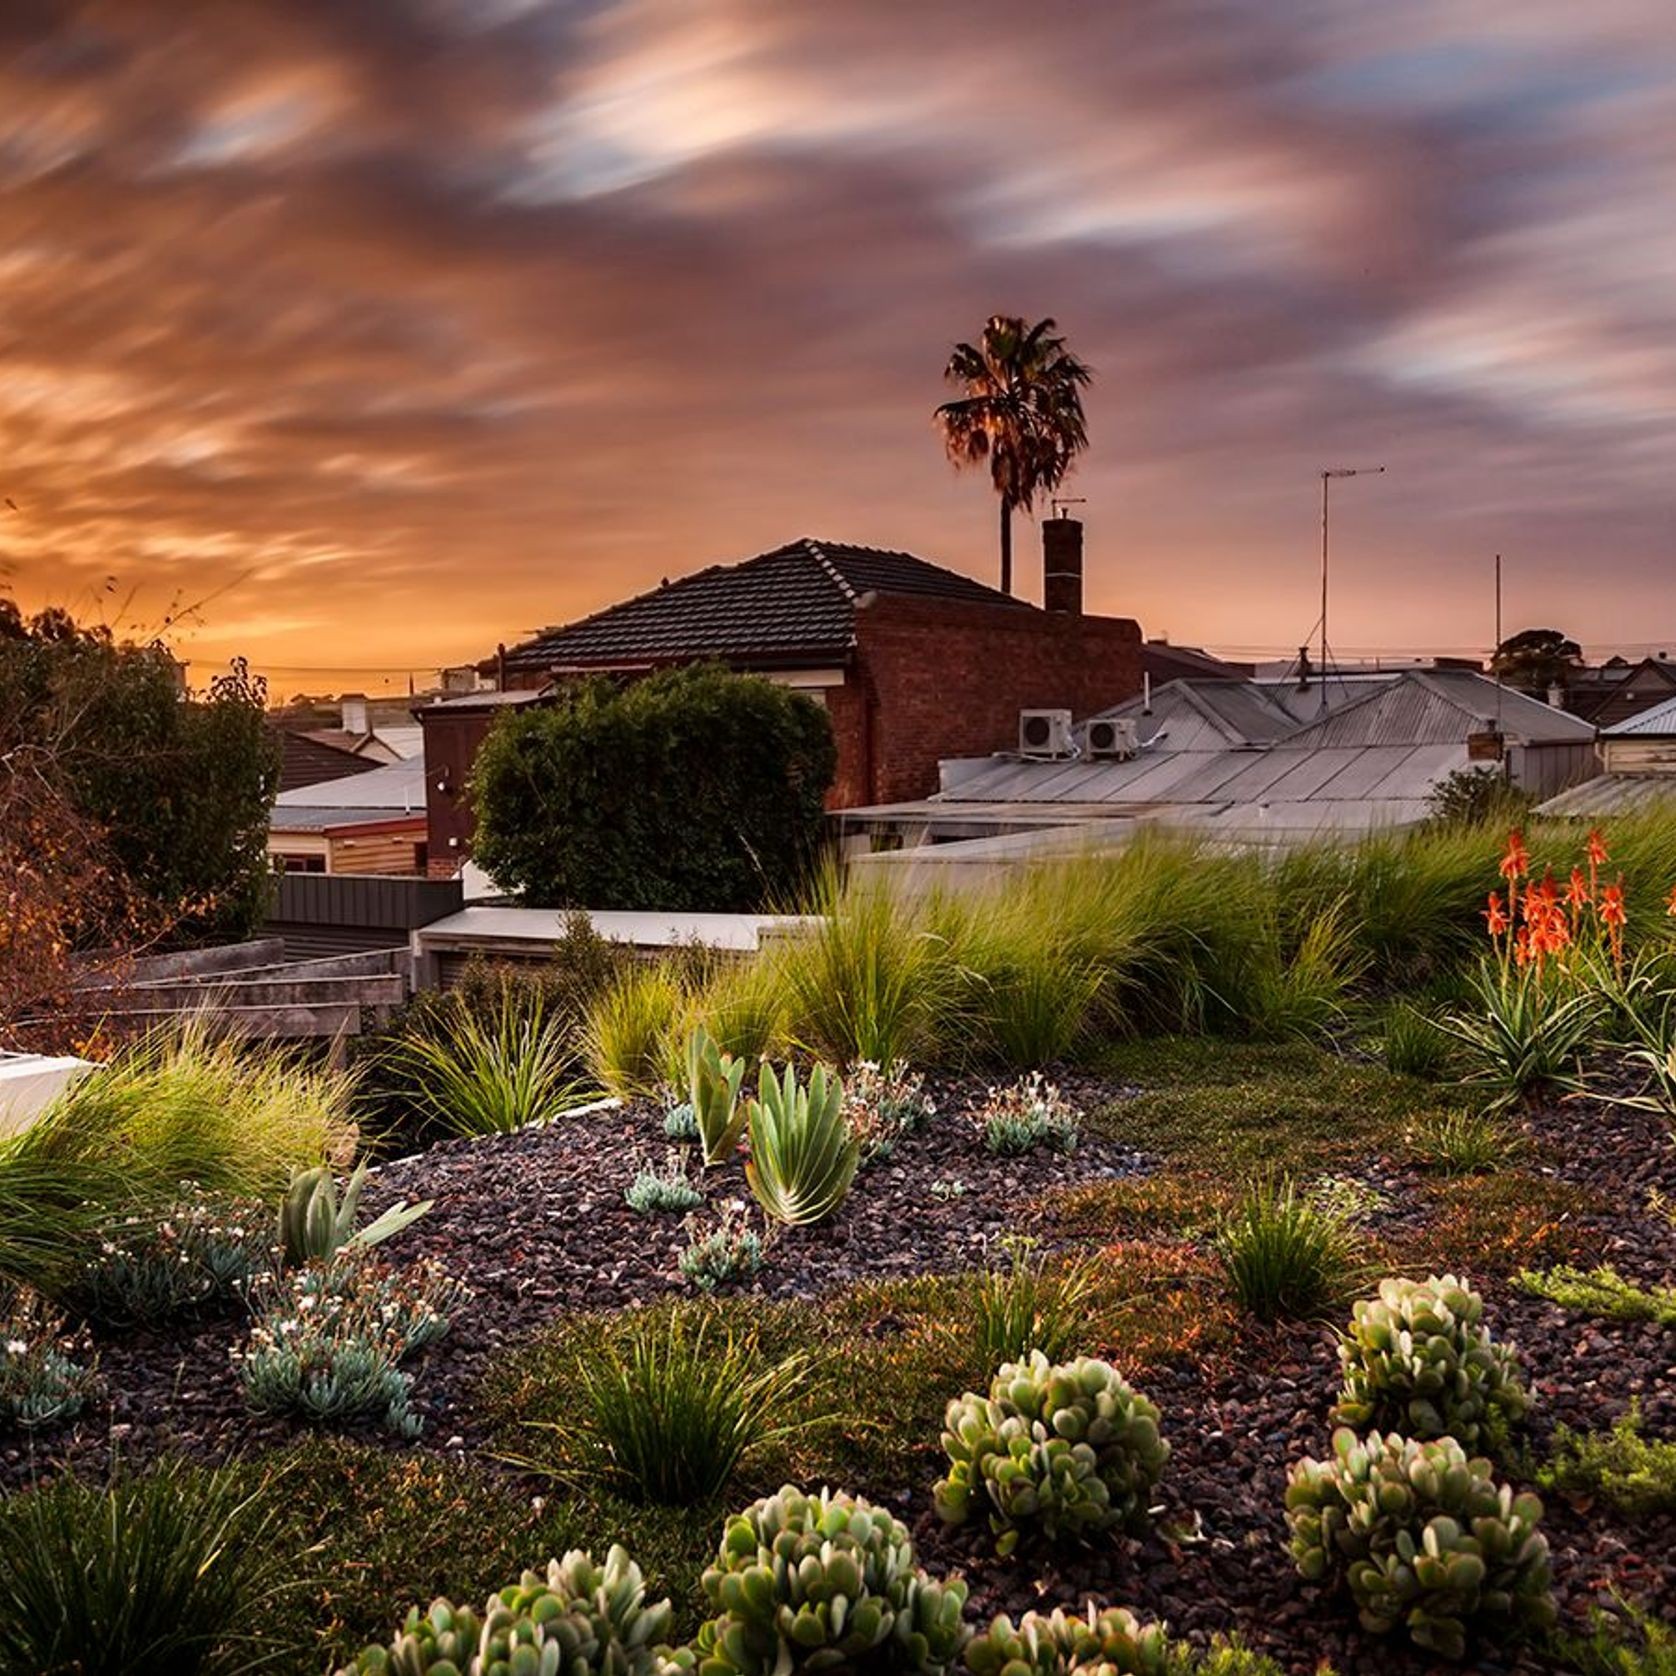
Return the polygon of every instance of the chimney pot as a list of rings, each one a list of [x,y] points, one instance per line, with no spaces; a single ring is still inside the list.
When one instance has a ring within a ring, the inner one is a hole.
[[[341,725],[344,732],[354,735],[361,735],[369,732],[368,719],[368,704],[365,695],[356,693],[343,694],[341,701]]]
[[[1073,615],[1081,615],[1083,603],[1083,526],[1080,520],[1067,517],[1050,517],[1042,522],[1044,573],[1043,603],[1045,610]]]

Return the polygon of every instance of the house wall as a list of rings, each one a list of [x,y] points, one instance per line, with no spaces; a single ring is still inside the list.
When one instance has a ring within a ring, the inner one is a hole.
[[[1648,735],[1626,736],[1601,740],[1605,771],[1618,773],[1661,773],[1676,774],[1676,738]]]
[[[865,754],[852,738],[844,769],[851,786],[867,785],[864,797],[846,796],[836,806],[918,799],[936,791],[941,758],[984,755],[1016,747],[1019,710],[1027,708],[1066,708],[1078,719],[1127,699],[1141,690],[1141,632],[1134,620],[880,595],[861,602],[856,614],[857,650],[851,683],[866,710]]]
[[[420,872],[416,853],[426,842],[424,830],[411,830],[406,832],[365,834],[347,837],[331,836],[328,842],[328,874],[343,874],[412,876]]]
[[[477,751],[498,713],[478,711],[422,717],[424,748],[429,874],[443,879],[453,875],[468,854],[473,825],[466,793],[471,767]]]

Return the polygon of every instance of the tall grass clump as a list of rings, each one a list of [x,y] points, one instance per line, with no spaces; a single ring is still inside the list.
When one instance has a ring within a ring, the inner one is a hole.
[[[922,1062],[947,1023],[954,990],[946,945],[926,923],[922,907],[872,883],[842,888],[834,871],[822,875],[809,911],[820,917],[813,927],[774,941],[760,957],[787,999],[787,1036],[799,1047],[841,1065]]]
[[[554,1433],[567,1469],[629,1500],[676,1506],[700,1505],[719,1496],[747,1453],[798,1431],[806,1422],[785,1419],[809,1370],[810,1358],[800,1352],[775,1361],[765,1357],[753,1333],[738,1334],[720,1324],[712,1310],[688,1306],[652,1311],[615,1326],[604,1341],[583,1351],[575,1365],[575,1419],[537,1424]]]
[[[402,1038],[392,1050],[397,1072],[413,1090],[416,1102],[432,1124],[458,1135],[506,1134],[560,1113],[583,1098],[583,1090],[573,1078],[569,1045],[536,991],[519,998],[505,991],[494,1009],[487,1012],[462,1004],[446,1007],[422,1030]]]
[[[591,1074],[606,1091],[624,1098],[650,1094],[682,1083],[681,1052],[685,1039],[680,1033],[690,994],[668,966],[654,964],[635,967],[607,988],[589,1008],[582,1030],[582,1054]]]
[[[139,1477],[121,1471],[106,1489],[68,1477],[11,1497],[0,1510],[0,1672],[121,1672],[126,1676],[209,1676],[268,1667],[289,1650],[280,1628],[292,1619],[285,1600],[297,1586],[295,1546],[286,1539],[279,1496],[265,1480],[251,1491],[247,1475],[168,1462]]]
[[[1450,1039],[1428,1013],[1406,1002],[1394,1002],[1385,1012],[1379,1045],[1386,1068],[1396,1074],[1431,1080],[1440,1079],[1448,1069],[1452,1051]]]
[[[701,1026],[722,1051],[750,1064],[775,1053],[783,1040],[785,1004],[768,961],[758,959],[732,960],[720,965],[706,985],[689,993],[683,1012],[673,1031],[673,1040],[684,1044],[695,1028]]]
[[[1248,979],[1237,992],[1239,1008],[1251,1033],[1274,1041],[1289,1037],[1317,1038],[1344,1019],[1351,995],[1369,963],[1342,898],[1316,913],[1290,938],[1279,914],[1272,933],[1254,946]]]
[[[1290,1177],[1269,1176],[1251,1183],[1236,1208],[1222,1220],[1213,1246],[1231,1288],[1244,1310],[1263,1321],[1318,1319],[1343,1301],[1364,1271],[1359,1241],[1347,1218],[1297,1190]]]
[[[1474,827],[1439,827],[1398,835],[1378,835],[1333,852],[1313,852],[1318,887],[1346,896],[1359,941],[1383,990],[1391,991],[1424,982],[1459,965],[1477,951],[1484,888],[1485,861],[1499,835]]]
[[[1064,1362],[1091,1347],[1080,1341],[1087,1327],[1088,1306],[1097,1274],[1093,1261],[1052,1262],[1041,1253],[1038,1240],[1014,1236],[1003,1241],[1004,1266],[979,1272],[972,1286],[971,1320],[960,1328],[962,1353],[970,1352],[986,1369],[1026,1360],[1032,1351],[1039,1351],[1054,1363]]]
[[[128,1186],[115,1165],[81,1156],[82,1138],[79,1133],[59,1134],[67,1119],[61,1109],[44,1115],[30,1130],[0,1140],[0,1286],[25,1285],[54,1296],[79,1275],[88,1256],[95,1250],[111,1208],[128,1194]]]
[[[264,1198],[282,1190],[297,1169],[349,1156],[357,1133],[351,1116],[352,1078],[299,1053],[252,1046],[214,1030],[212,1019],[200,1016],[152,1031],[121,1048],[107,1064],[89,1073],[62,1095],[47,1115],[34,1154],[118,1169],[132,1191],[170,1193],[184,1180],[208,1190]]]

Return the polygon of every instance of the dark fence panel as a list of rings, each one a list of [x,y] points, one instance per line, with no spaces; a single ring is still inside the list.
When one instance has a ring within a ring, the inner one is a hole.
[[[289,959],[407,946],[409,932],[459,911],[464,904],[461,881],[389,876],[288,873],[279,876],[264,934],[282,937]]]

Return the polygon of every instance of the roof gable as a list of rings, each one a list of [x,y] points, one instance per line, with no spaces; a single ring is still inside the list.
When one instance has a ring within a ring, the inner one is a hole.
[[[1032,610],[1030,605],[908,553],[804,538],[737,564],[715,566],[671,581],[566,626],[549,629],[507,652],[507,667],[518,670],[631,667],[709,658],[782,666],[843,660],[855,642],[854,615],[859,600],[868,593],[902,594]]]

